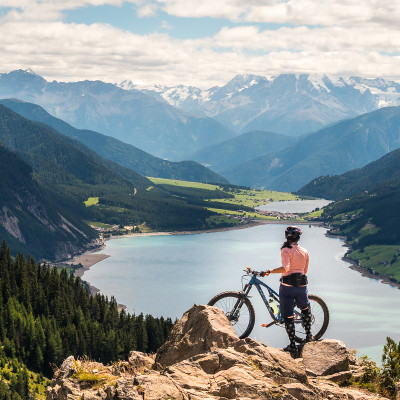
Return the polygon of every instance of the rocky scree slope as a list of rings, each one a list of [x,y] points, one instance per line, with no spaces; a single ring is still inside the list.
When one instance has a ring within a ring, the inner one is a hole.
[[[86,360],[76,360],[70,355],[56,372],[51,385],[47,389],[47,400],[83,400],[171,399],[196,400],[255,399],[314,400],[325,399],[370,400],[383,398],[375,394],[340,385],[361,372],[358,362],[349,349],[342,342],[335,340],[325,340],[305,344],[302,353],[302,358],[294,359],[287,353],[279,349],[272,348],[251,339],[239,339],[221,310],[209,306],[195,305],[183,315],[173,328],[167,341],[154,356],[132,351],[127,361],[108,366]]]

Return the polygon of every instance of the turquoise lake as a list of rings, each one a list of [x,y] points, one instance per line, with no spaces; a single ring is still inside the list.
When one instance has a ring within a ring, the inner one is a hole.
[[[126,305],[130,313],[178,318],[194,304],[206,304],[217,293],[228,290],[241,290],[242,271],[246,265],[258,270],[280,266],[280,246],[283,241],[285,224],[264,224],[255,227],[221,232],[180,235],[131,237],[110,240],[101,252],[112,256],[92,266],[82,277],[109,297],[115,296],[118,302]],[[301,244],[310,252],[309,283],[309,292],[320,296],[327,302],[330,312],[330,324],[324,337],[343,340],[351,349],[358,349],[359,356],[365,354],[379,362],[387,336],[400,341],[400,319],[397,314],[400,307],[400,290],[374,279],[363,277],[360,273],[349,268],[350,264],[341,260],[346,251],[343,240],[327,237],[325,227],[303,225]],[[278,326],[263,329],[260,324],[271,321],[257,292],[254,287],[252,300],[256,311],[256,325],[251,337],[278,348],[287,344],[286,332]],[[279,275],[263,278],[277,291],[279,284]]]

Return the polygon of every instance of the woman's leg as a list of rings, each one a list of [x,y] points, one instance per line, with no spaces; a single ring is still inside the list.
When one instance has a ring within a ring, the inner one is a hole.
[[[304,342],[309,342],[312,340],[311,325],[311,317],[312,319],[311,312],[310,303],[308,297],[308,291],[306,286],[297,287],[295,299],[296,303],[301,310],[303,325],[305,330],[306,336]]]
[[[305,330],[306,336],[304,340],[304,342],[309,342],[313,340],[312,334],[311,331],[311,314],[310,307],[309,305],[306,309],[302,309],[302,312],[301,310],[302,315],[303,325]]]
[[[282,285],[280,285],[279,295],[280,299],[280,312],[285,324],[285,328],[289,338],[290,344],[283,350],[291,352],[296,352],[297,350],[295,338],[294,312],[294,306],[293,287]]]

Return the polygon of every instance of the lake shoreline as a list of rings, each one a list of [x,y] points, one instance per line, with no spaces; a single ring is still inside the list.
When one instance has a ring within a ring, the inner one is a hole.
[[[376,280],[381,281],[382,284],[387,284],[400,290],[400,284],[399,282],[395,282],[390,280],[390,277],[378,274],[375,274],[368,271],[367,268],[361,266],[355,261],[343,255],[342,259],[346,262],[350,264],[349,268],[358,272],[363,276],[366,277]]]
[[[73,257],[73,258],[67,262],[76,266],[81,265],[81,267],[76,267],[74,271],[74,276],[80,278],[88,287],[91,294],[94,295],[101,292],[101,290],[83,279],[82,278],[85,272],[89,270],[94,265],[101,261],[110,257],[111,256],[104,253],[96,253],[106,248],[106,242],[110,240],[117,239],[137,237],[162,236],[173,235],[183,235],[222,232],[232,230],[249,228],[257,226],[264,223],[264,221],[254,221],[245,225],[244,225],[206,230],[192,231],[148,232],[144,233],[133,233],[122,235],[112,235],[106,239],[105,238],[103,243],[97,247],[89,250]],[[121,309],[125,309],[126,305],[120,304],[117,306]]]
[[[79,264],[82,266],[75,269],[74,276],[81,278],[89,288],[91,294],[94,295],[101,292],[100,288],[95,287],[88,282],[82,279],[83,275],[87,271],[94,265],[101,261],[111,256],[104,253],[96,253],[99,251],[106,248],[106,242],[109,240],[136,237],[161,236],[178,235],[191,235],[209,233],[215,233],[241,229],[247,229],[266,224],[290,224],[303,225],[324,226],[324,222],[314,221],[280,220],[263,220],[261,221],[254,221],[244,225],[205,230],[191,231],[150,232],[144,233],[132,233],[124,235],[112,235],[108,238],[99,246],[76,256],[69,262],[76,266]],[[387,284],[400,290],[400,283],[391,281],[388,276],[371,273],[365,268],[361,266],[355,261],[349,258],[344,255],[341,259],[349,264],[349,268],[358,272],[365,277],[380,281],[383,284]],[[342,236],[330,235],[327,231],[325,236],[332,238],[340,239],[344,240],[346,248],[350,249],[351,247],[346,241],[346,237]],[[126,308],[126,305],[119,305],[119,308]]]
[[[350,264],[349,268],[358,272],[363,276],[372,279],[379,281],[383,284],[387,284],[400,290],[400,282],[392,281],[390,276],[372,273],[366,268],[360,265],[354,260],[346,256],[352,249],[351,245],[347,241],[347,237],[338,235],[332,235],[327,232],[325,236],[332,238],[336,238],[343,239],[345,244],[344,245],[348,250],[342,258],[342,260]]]
[[[74,276],[81,278],[89,288],[91,294],[95,295],[101,291],[82,278],[85,272],[89,270],[94,265],[101,261],[110,257],[111,256],[104,253],[96,253],[106,248],[106,242],[110,240],[117,239],[136,237],[161,236],[176,235],[189,235],[209,233],[215,233],[241,229],[247,229],[266,224],[287,224],[323,226],[323,222],[316,222],[289,220],[260,220],[258,221],[253,221],[247,224],[221,228],[193,231],[181,231],[159,232],[136,233],[132,233],[124,235],[112,235],[106,239],[102,244],[83,253],[75,256],[67,262],[76,266],[80,264],[82,266],[75,268]],[[124,304],[120,306],[125,308]]]

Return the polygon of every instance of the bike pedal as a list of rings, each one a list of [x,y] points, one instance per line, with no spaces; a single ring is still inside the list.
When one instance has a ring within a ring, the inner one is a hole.
[[[267,324],[261,324],[261,327],[263,327],[267,328],[277,323],[274,321],[273,321]]]

